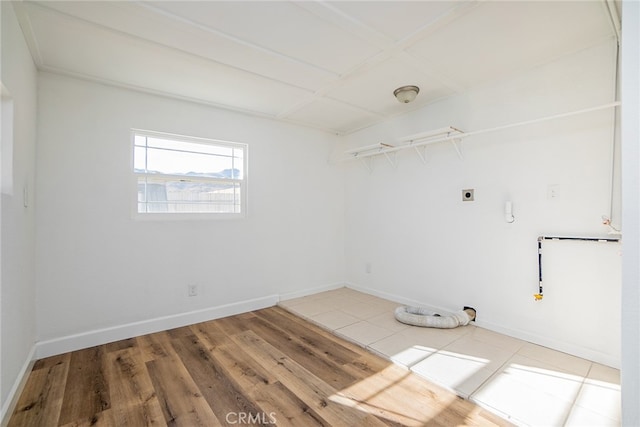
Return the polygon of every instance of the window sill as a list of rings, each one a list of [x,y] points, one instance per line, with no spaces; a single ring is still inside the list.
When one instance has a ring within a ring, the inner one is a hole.
[[[245,213],[133,213],[133,220],[146,221],[199,221],[203,220],[208,221],[231,220],[238,220],[247,218]]]

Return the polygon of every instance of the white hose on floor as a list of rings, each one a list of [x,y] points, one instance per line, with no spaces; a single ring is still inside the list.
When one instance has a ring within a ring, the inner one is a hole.
[[[401,306],[396,309],[394,314],[396,319],[403,323],[416,326],[436,328],[454,328],[466,325],[475,318],[475,309],[465,308],[465,310],[461,310],[449,315],[443,316],[421,307]]]

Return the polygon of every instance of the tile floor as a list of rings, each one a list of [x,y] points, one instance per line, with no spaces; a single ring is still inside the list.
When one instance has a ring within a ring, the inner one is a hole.
[[[304,297],[281,301],[280,306],[376,353],[462,396],[518,425],[545,426],[617,426],[621,424],[619,370],[471,325],[452,329],[436,329],[408,326],[395,320],[393,312],[400,304],[346,288],[341,288]]]

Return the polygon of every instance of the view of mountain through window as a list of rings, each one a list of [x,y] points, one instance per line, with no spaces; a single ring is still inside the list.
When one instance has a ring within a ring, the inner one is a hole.
[[[134,172],[137,177],[137,213],[193,213],[240,214],[244,212],[246,185],[246,145],[235,143],[134,131]]]

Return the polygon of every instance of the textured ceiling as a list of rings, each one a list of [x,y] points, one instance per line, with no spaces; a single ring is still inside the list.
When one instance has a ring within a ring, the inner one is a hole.
[[[327,2],[305,1],[162,1],[145,2],[119,1],[21,1],[13,3],[35,61],[39,69],[208,104],[251,114],[278,119],[341,134],[349,133],[476,86],[486,85],[589,46],[616,34],[610,12],[616,5],[602,0],[580,1],[451,1],[347,1]],[[418,85],[421,91],[414,103],[400,104],[393,96],[393,89],[403,85]]]

